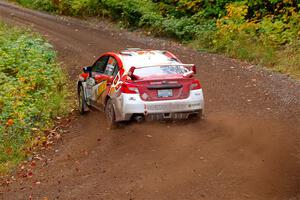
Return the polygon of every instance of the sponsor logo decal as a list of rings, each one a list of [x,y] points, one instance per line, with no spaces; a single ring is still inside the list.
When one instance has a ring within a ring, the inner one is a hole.
[[[104,81],[100,83],[98,87],[97,94],[97,95],[101,95],[105,90],[107,86],[107,81]]]

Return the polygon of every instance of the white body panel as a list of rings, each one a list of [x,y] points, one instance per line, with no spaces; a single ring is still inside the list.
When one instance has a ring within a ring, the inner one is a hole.
[[[197,89],[199,90],[194,90],[190,91],[189,97],[185,99],[172,100],[150,101],[144,101],[141,99],[139,94],[121,94],[118,98],[113,99],[116,116],[116,121],[120,121],[129,120],[132,114],[143,114],[147,115],[148,114],[165,113],[188,112],[192,113],[196,111],[202,110],[203,112],[204,106],[204,101],[202,89]]]

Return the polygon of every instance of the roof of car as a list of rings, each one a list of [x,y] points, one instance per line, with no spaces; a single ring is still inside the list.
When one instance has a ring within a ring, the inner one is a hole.
[[[137,68],[145,66],[163,65],[170,64],[179,64],[181,63],[174,55],[167,51],[159,50],[147,50],[137,49],[133,48],[135,49],[127,49],[122,51],[118,53],[118,55],[122,62],[125,70],[128,70],[133,66]]]

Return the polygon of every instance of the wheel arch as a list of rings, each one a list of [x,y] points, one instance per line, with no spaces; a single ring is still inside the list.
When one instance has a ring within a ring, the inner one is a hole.
[[[84,86],[82,85],[82,81],[78,81],[77,84],[77,92],[79,92],[80,86]]]
[[[78,94],[81,86],[83,88],[84,98],[87,99],[87,97],[85,85],[86,83],[82,81],[78,81],[77,84],[77,92]]]
[[[104,103],[104,105],[105,107],[109,99],[113,100],[112,99],[110,96],[111,95],[107,95],[105,98]]]

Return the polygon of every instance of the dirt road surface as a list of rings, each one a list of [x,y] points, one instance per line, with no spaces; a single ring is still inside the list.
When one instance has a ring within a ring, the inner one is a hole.
[[[107,22],[89,23],[75,19],[54,16],[13,6],[0,1],[0,20],[22,26],[28,26],[46,36],[59,52],[59,57],[70,78],[70,85],[74,84],[82,66],[92,64],[96,57],[107,51],[124,49],[126,47],[138,47],[170,50],[187,63],[196,63],[199,68],[198,73],[204,89],[206,102],[206,117],[205,121],[191,122],[163,123],[158,122],[137,124],[133,123],[116,130],[107,130],[104,113],[93,111],[84,116],[76,115],[62,140],[53,150],[46,153],[49,162],[38,161],[31,178],[19,179],[8,185],[3,184],[0,188],[0,199],[91,199],[160,199],[173,200],[177,199],[240,200],[246,199],[265,200],[293,200],[300,199],[300,148],[299,144],[300,126],[300,84],[286,76],[263,70],[259,67],[237,61],[221,56],[197,52],[167,40],[148,37],[109,26]]]

